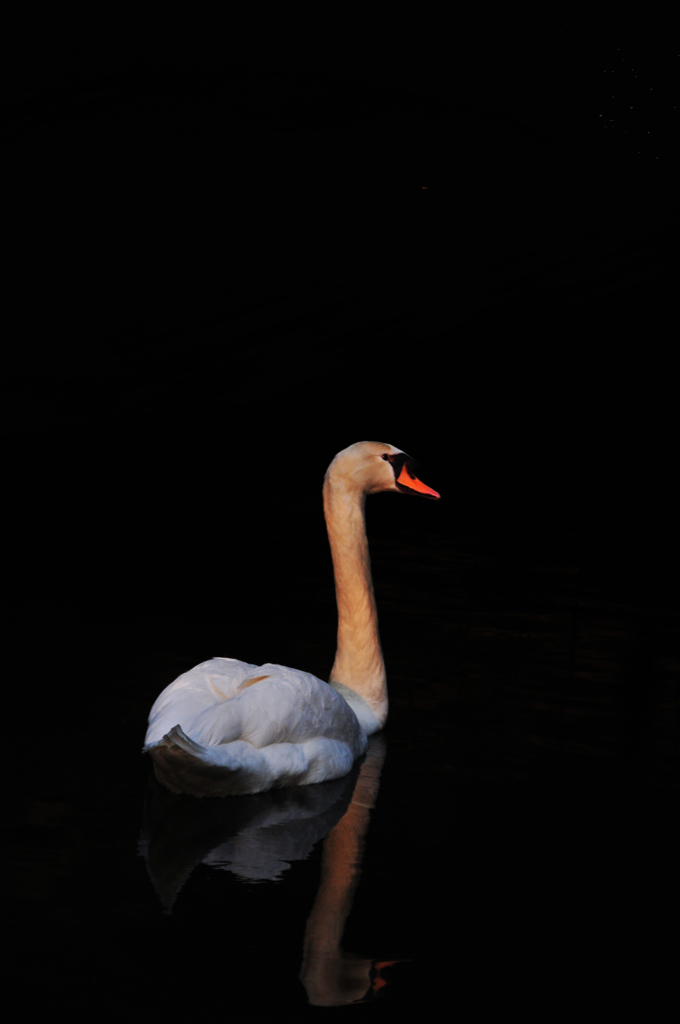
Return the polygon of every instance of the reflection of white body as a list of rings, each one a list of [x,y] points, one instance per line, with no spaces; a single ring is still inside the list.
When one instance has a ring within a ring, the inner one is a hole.
[[[364,517],[365,495],[388,489],[439,496],[420,482],[410,470],[408,456],[392,446],[376,442],[358,442],[338,454],[328,468],[324,484],[324,508],[334,567],[338,613],[338,642],[330,686],[308,673],[272,664],[257,666],[226,658],[215,658],[182,675],[161,693],[151,711],[144,749],[151,753],[158,779],[173,791],[201,795],[257,793],[274,787],[321,782],[346,775],[355,759],[366,750],[367,737],[384,726],[388,708],[385,670],[380,646]]]
[[[242,882],[280,881],[293,862],[306,860],[314,848],[341,819],[346,810],[357,780],[356,773],[351,772],[343,777],[317,785],[274,790],[237,801],[221,801],[225,808],[238,805],[237,811],[247,802],[272,800],[271,804],[262,806],[245,819],[236,833],[210,849],[201,859],[201,863],[214,869],[231,872]],[[367,758],[374,744],[384,743],[384,736],[380,732],[368,740]],[[191,801],[192,807],[202,806],[195,801]],[[209,801],[211,809],[215,807],[215,801]],[[214,826],[210,834],[215,835]]]

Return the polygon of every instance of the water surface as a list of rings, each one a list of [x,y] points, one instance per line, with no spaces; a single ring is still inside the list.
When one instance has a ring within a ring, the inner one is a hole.
[[[141,749],[150,702],[168,681],[205,657],[222,654],[251,658],[257,650],[259,623],[265,621],[279,660],[323,674],[332,660],[333,598],[327,564],[303,563],[284,603],[263,595],[258,622],[248,627],[248,609],[228,626],[230,650],[201,649],[198,625],[189,636],[196,649],[126,647],[112,629],[109,649],[70,661],[68,680],[42,699],[48,720],[38,725],[33,758],[18,762],[21,781],[9,799],[7,843],[13,856],[6,875],[20,989],[25,1007],[67,1005],[81,1013],[320,1013],[320,1005],[358,1002],[353,1012],[387,1013],[397,1019],[443,1005],[466,1020],[484,1019],[490,1011],[570,1020],[584,992],[605,1013],[614,1001],[665,990],[671,959],[659,929],[675,908],[673,818],[677,804],[677,686],[679,661],[677,617],[655,567],[628,561],[604,542],[563,535],[531,540],[415,534],[397,525],[383,532],[382,511],[369,521],[375,582],[392,701],[388,726],[345,780],[251,797],[204,801],[172,796],[159,786]],[[87,738],[79,711],[86,705],[98,728]],[[302,607],[308,608],[310,629],[298,630]],[[232,651],[234,630],[242,648]]]

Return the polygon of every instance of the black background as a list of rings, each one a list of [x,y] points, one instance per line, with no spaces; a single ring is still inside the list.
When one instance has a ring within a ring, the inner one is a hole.
[[[406,61],[372,51],[282,58],[265,47],[243,47],[239,63],[227,47],[144,36],[121,50],[99,33],[27,58],[15,74],[5,126],[14,220],[8,245],[5,427],[17,516],[15,538],[28,600],[90,613],[92,586],[98,602],[149,593],[132,583],[144,562],[149,582],[181,572],[182,538],[197,537],[203,559],[216,564],[225,538],[247,545],[250,523],[261,521],[270,541],[289,502],[308,507],[332,453],[359,438],[384,438],[419,458],[446,499],[449,524],[486,524],[496,530],[587,530],[638,552],[673,542],[671,315],[674,270],[673,123],[668,122],[671,58],[638,40],[631,62],[663,97],[638,131],[606,132],[597,113],[605,108],[602,71],[622,60],[617,42],[584,41],[576,26],[547,26],[545,46],[497,31],[476,41],[473,23],[461,26],[448,61]]]
[[[333,53],[278,54],[273,46],[142,37],[120,49],[102,32],[52,48],[44,39],[8,63],[4,139],[10,176],[4,386],[8,632],[19,764],[27,731],[37,750],[77,744],[84,771],[92,771],[120,727],[129,745],[142,741],[145,723],[126,717],[165,685],[158,660],[225,655],[298,664],[326,677],[332,659],[334,624],[331,570],[320,503],[322,475],[335,452],[359,439],[387,440],[419,460],[423,479],[444,496],[439,504],[374,499],[368,526],[400,560],[418,537],[436,560],[437,537],[470,539],[503,556],[547,565],[572,537],[587,547],[616,591],[674,608],[677,565],[674,342],[677,214],[671,57],[638,35],[633,57],[665,99],[623,133],[598,123],[607,95],[601,71],[619,58],[619,47],[574,26],[544,26],[542,38],[465,24],[436,54],[418,48],[418,60],[384,39]],[[50,770],[24,766],[16,799],[59,800],[63,780],[52,752]],[[116,694],[116,673],[133,663],[156,666],[133,697]],[[91,687],[109,687],[112,708],[103,725],[87,716]]]

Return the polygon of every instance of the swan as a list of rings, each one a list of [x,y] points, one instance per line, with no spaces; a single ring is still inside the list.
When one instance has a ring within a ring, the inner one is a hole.
[[[383,490],[438,499],[440,495],[417,479],[415,463],[405,452],[386,443],[363,441],[349,446],[335,456],[325,474],[323,489],[324,512],[333,562],[338,615],[337,650],[328,684],[307,672],[275,664],[252,665],[235,659],[215,657],[184,673],[162,691],[151,708],[143,750],[151,755],[157,780],[171,791],[199,797],[254,794],[285,786],[312,784],[343,777],[366,749],[368,737],[384,727],[388,711],[386,676],[379,637],[364,514],[366,496]]]

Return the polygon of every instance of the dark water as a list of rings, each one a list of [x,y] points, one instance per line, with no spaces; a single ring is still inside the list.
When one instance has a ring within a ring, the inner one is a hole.
[[[332,655],[333,597],[327,564],[303,561],[283,604],[265,593],[253,625],[248,608],[226,626],[231,640],[218,650],[126,649],[122,640],[72,660],[58,700],[43,683],[46,718],[36,724],[32,757],[21,761],[8,803],[19,813],[8,834],[10,935],[18,957],[14,967],[25,1009],[65,1005],[80,1013],[307,1012],[308,1004],[366,999],[391,1017],[444,1006],[467,1019],[482,1019],[490,1010],[571,1020],[585,998],[599,1013],[640,998],[647,1007],[660,1004],[675,962],[664,925],[676,914],[677,696],[679,653],[677,618],[665,592],[649,589],[655,575],[600,543],[573,536],[508,541],[417,532],[393,521],[397,503],[377,498],[369,529],[392,704],[388,727],[346,780],[247,798],[200,801],[171,795],[155,782],[148,760],[139,755],[149,706],[160,688],[202,657],[224,652],[250,659],[260,652],[322,674]],[[421,528],[431,505],[402,502]],[[86,701],[94,728],[90,735],[72,705]],[[45,660],[25,667],[29,677],[47,671]],[[257,636],[259,624],[269,633],[266,652]],[[298,627],[303,607],[308,631]]]

